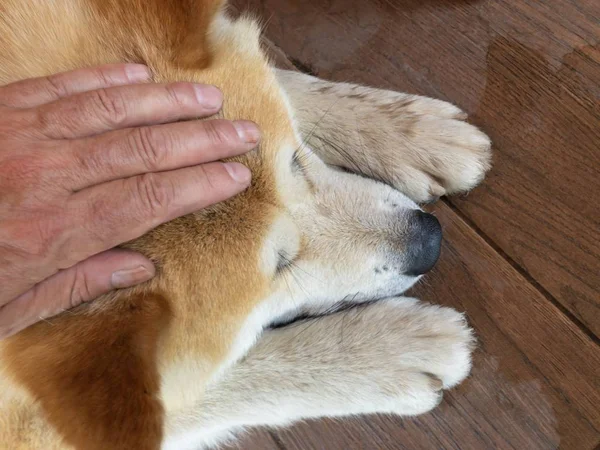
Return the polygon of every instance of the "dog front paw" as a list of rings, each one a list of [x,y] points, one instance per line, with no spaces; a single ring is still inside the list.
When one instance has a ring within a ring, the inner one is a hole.
[[[424,203],[436,200],[441,196],[469,191],[480,183],[491,166],[491,141],[482,131],[465,121],[467,115],[457,107],[446,102],[425,97],[374,89],[363,88],[360,108],[362,116],[368,118],[360,123],[360,129],[364,144],[376,161],[369,161],[370,167],[377,167],[377,177],[390,184],[418,203]]]
[[[471,356],[475,341],[472,332],[463,315],[450,308],[424,304],[413,299],[401,298],[391,298],[356,311],[357,317],[346,322],[361,328],[360,334],[365,340],[357,349],[365,348],[369,355],[355,355],[370,361],[369,377],[387,392],[390,412],[401,415],[417,415],[429,411],[438,405],[442,399],[443,390],[454,387],[467,377],[471,368]]]
[[[489,138],[474,126],[465,122],[467,115],[457,107],[447,102],[426,97],[373,88],[347,83],[336,83],[291,71],[278,71],[278,77],[290,98],[301,133],[314,151],[327,163],[388,183],[418,203],[429,202],[443,195],[469,191],[481,181],[491,165],[491,144]]]

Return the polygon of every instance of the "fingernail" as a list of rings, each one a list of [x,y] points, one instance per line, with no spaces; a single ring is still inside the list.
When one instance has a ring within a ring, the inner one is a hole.
[[[239,136],[243,141],[247,143],[254,144],[258,143],[260,136],[260,132],[257,126],[253,122],[247,121],[234,121],[233,124]]]
[[[151,74],[147,66],[139,64],[128,64],[125,69],[127,75],[130,81],[136,82],[141,81],[145,81],[149,79]]]
[[[144,266],[140,266],[130,269],[126,269],[115,272],[112,274],[111,281],[113,288],[127,288],[149,280],[154,277],[154,273]]]
[[[197,99],[200,104],[206,108],[212,110],[216,110],[220,109],[222,105],[223,97],[222,92],[217,88],[213,86],[209,85],[195,85],[194,87]]]
[[[235,181],[241,184],[246,184],[251,178],[251,173],[249,169],[245,166],[241,164],[237,163],[224,163],[225,168],[231,177]]]

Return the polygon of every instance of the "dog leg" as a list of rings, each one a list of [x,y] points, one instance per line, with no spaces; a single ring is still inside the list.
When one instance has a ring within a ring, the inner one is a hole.
[[[213,385],[208,387],[203,403],[192,411],[178,417],[172,428],[182,430],[200,427],[204,442],[214,444],[213,438],[250,426],[282,426],[305,418],[345,416],[358,414],[385,413],[410,416],[425,413],[438,405],[442,398],[442,390],[456,385],[468,375],[471,366],[472,334],[463,316],[453,309],[425,304],[409,298],[393,298],[267,331],[248,355]]]
[[[456,107],[444,101],[345,83],[333,83],[293,71],[277,70],[278,79],[289,97],[300,132],[310,148],[327,163],[386,182],[417,202],[429,202],[443,195],[467,191],[475,187],[483,178],[491,163],[490,139],[475,127],[465,122],[466,114]]]

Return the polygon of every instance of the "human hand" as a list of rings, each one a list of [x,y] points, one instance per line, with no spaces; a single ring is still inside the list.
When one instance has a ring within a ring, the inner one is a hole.
[[[113,289],[133,286],[154,277],[153,264],[142,255],[113,247],[140,236],[162,223],[226,199],[245,189],[250,183],[250,171],[241,164],[214,161],[250,151],[259,141],[259,131],[252,122],[218,120],[169,123],[180,120],[212,115],[222,107],[222,95],[215,87],[186,83],[162,84],[144,83],[150,79],[148,69],[138,65],[111,65],[93,69],[86,69],[0,86],[0,339],[13,334],[36,322],[93,299]]]

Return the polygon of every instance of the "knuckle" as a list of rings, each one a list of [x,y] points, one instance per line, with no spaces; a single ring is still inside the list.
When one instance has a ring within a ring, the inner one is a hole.
[[[232,125],[225,121],[217,120],[212,120],[203,122],[205,132],[211,143],[217,145],[228,144],[226,143],[232,142]]]
[[[118,126],[124,124],[127,118],[127,108],[123,97],[114,91],[110,91],[104,88],[95,91],[91,94],[94,101],[94,106],[109,122],[112,125]]]
[[[213,181],[214,175],[211,171],[207,170],[204,166],[201,165],[197,167],[198,174],[197,177],[198,183],[200,186],[201,193],[202,192],[216,191],[216,188]]]
[[[100,86],[108,86],[112,85],[112,80],[108,74],[103,68],[100,67],[91,69],[90,74],[91,76],[95,77],[98,82]]]
[[[59,117],[52,109],[46,108],[37,108],[31,111],[31,123],[33,127],[29,126],[32,130],[36,130],[40,135],[46,138],[51,138],[57,136],[62,127],[67,126],[71,121],[66,117]]]
[[[170,100],[175,106],[179,107],[183,107],[187,104],[183,90],[184,83],[173,83],[165,85],[165,89]]]
[[[69,308],[73,308],[84,302],[92,300],[93,293],[87,276],[80,266],[75,266],[73,269],[74,273],[69,296]]]
[[[170,205],[174,198],[174,186],[164,178],[151,173],[148,173],[137,178],[136,188],[137,196],[141,207],[145,213],[153,218],[162,218],[166,216]]]
[[[65,84],[61,75],[50,75],[44,79],[44,83],[45,89],[47,89],[53,97],[63,97],[68,95],[69,91],[67,85]]]
[[[135,154],[143,163],[147,170],[152,171],[157,171],[161,169],[165,154],[164,149],[168,148],[168,138],[162,133],[151,127],[140,127],[132,130],[130,134],[131,146]]]

